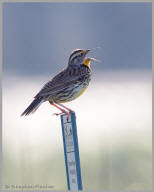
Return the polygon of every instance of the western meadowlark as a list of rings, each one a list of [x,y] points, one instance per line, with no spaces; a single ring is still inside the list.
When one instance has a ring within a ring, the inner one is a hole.
[[[97,49],[95,48],[91,49],[87,49],[85,50],[81,49],[77,49],[72,52],[69,58],[68,65],[67,67],[56,75],[43,86],[43,87],[34,98],[33,102],[29,105],[27,109],[21,114],[21,116],[26,115],[28,115],[36,111],[42,102],[49,101],[51,105],[55,106],[57,108],[62,112],[60,113],[55,115],[63,114],[61,113],[67,113],[69,118],[70,113],[73,112],[73,111],[62,104],[63,103],[71,101],[75,99],[81,95],[86,89],[91,79],[91,74],[90,63],[91,61],[98,62],[99,62],[99,60],[92,58],[86,56],[89,51]]]

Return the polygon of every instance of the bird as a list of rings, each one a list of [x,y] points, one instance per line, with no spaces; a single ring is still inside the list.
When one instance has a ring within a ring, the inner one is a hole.
[[[74,111],[64,105],[63,103],[69,102],[77,98],[83,94],[83,93],[87,88],[91,79],[92,72],[90,67],[91,61],[96,62],[101,62],[101,61],[94,58],[88,57],[87,56],[88,53],[100,47],[95,47],[97,48],[87,49],[77,49],[73,50],[69,57],[68,64],[66,68],[61,71],[48,81],[42,88],[35,96],[33,101],[32,102],[25,110],[21,115],[22,116],[26,116],[35,112],[43,102],[49,101],[50,104],[60,110],[60,113],[55,113],[55,115],[66,114],[67,114],[67,119],[69,118],[70,114]]]

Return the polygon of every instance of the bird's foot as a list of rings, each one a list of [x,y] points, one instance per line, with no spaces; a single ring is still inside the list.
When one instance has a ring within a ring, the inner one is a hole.
[[[58,113],[54,113],[52,114],[58,116],[63,114],[67,114],[68,113],[64,110],[62,110],[62,112]]]
[[[63,112],[59,113],[55,113],[51,114],[54,116],[54,115],[58,116],[64,113],[61,113]]]

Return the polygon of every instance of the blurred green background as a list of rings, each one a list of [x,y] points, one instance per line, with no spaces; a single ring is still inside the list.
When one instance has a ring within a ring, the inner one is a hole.
[[[34,190],[50,189],[57,190],[67,190],[60,118],[52,115],[54,113],[58,111],[47,102],[40,106],[36,113],[30,116],[21,118],[20,115],[31,102],[33,97],[40,89],[53,75],[66,66],[69,55],[74,48],[90,48],[100,46],[103,48],[91,54],[94,57],[103,61],[101,64],[91,64],[93,74],[91,82],[86,92],[78,99],[66,105],[76,111],[80,155],[83,183],[83,189],[88,190],[152,190],[152,3],[3,3],[3,91],[2,95],[3,101],[3,136],[2,140],[3,148],[3,187],[8,190],[32,185]]]

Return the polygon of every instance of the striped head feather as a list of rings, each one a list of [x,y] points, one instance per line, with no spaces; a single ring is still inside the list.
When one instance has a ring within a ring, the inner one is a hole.
[[[87,53],[88,53],[89,50],[76,49],[74,50],[73,50],[69,58],[68,66],[69,65],[75,65],[82,64],[84,60],[84,58],[85,58]]]

